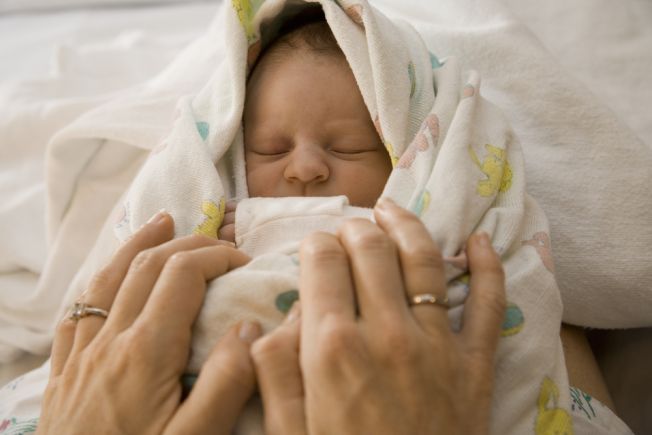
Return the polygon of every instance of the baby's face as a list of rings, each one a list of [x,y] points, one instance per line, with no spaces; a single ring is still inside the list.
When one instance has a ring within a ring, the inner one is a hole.
[[[313,53],[305,49],[297,49],[292,52],[274,56],[265,56],[257,66],[248,82],[244,118],[244,138],[248,188],[250,197],[325,196],[346,195],[353,206],[372,207],[382,191],[392,168],[390,159],[375,129],[349,66],[343,57]]]

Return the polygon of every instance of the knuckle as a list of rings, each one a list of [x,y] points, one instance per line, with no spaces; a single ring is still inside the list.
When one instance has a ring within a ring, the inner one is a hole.
[[[257,340],[253,343],[250,351],[252,358],[256,364],[263,364],[268,361],[288,352],[291,351],[291,347],[285,336],[283,334],[271,333]]]
[[[143,354],[148,347],[149,341],[149,332],[148,328],[144,328],[139,326],[134,326],[132,331],[124,335],[122,342],[123,349],[125,354]]]
[[[428,241],[422,240],[420,241],[416,241],[402,248],[408,262],[415,266],[433,267],[443,268],[443,259],[442,255],[433,242],[428,243]]]
[[[319,346],[319,358],[328,363],[336,361],[353,350],[357,349],[360,341],[357,329],[354,324],[339,322],[326,322],[321,334]]]
[[[316,262],[328,262],[341,260],[345,255],[343,248],[335,238],[335,237],[329,234],[319,233],[314,233],[303,240],[301,244],[301,254],[302,258],[308,258]]]
[[[386,331],[383,337],[382,346],[380,352],[382,355],[384,360],[397,365],[410,364],[418,359],[418,348],[410,335],[404,328],[397,326],[398,327],[393,327]]]
[[[168,270],[177,271],[185,271],[195,267],[195,262],[192,253],[188,251],[182,251],[172,254],[168,259],[165,264],[165,268]]]
[[[378,251],[395,250],[395,246],[389,237],[385,233],[378,229],[348,233],[348,238],[353,248],[363,251]]]
[[[241,379],[251,373],[251,365],[248,354],[245,352],[239,352],[232,348],[230,351],[226,351],[214,352],[205,364],[208,367],[222,371],[234,380]]]
[[[130,267],[130,271],[135,272],[146,270],[159,266],[163,261],[162,255],[155,249],[148,249],[138,253],[132,261]]]
[[[145,367],[149,371],[151,367],[159,363],[158,357],[160,354],[160,340],[157,340],[158,332],[153,328],[144,324],[146,322],[137,322],[128,330],[121,334],[120,341],[120,356],[127,356],[125,361],[120,362],[122,358],[118,357],[116,363],[117,371],[122,372],[124,369],[123,365],[133,366],[141,368]]]

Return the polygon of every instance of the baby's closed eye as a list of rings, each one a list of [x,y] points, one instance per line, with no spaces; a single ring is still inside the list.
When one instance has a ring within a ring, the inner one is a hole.
[[[371,143],[368,141],[340,141],[332,144],[328,147],[328,151],[334,154],[339,155],[353,155],[374,152],[376,152],[383,149],[379,144],[375,143]]]

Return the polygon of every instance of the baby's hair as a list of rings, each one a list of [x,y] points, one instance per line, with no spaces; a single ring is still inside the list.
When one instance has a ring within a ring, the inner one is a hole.
[[[265,57],[272,57],[281,60],[287,55],[301,49],[306,49],[316,54],[325,55],[344,58],[343,53],[336,40],[327,22],[322,7],[320,5],[305,8],[299,13],[282,24],[275,39],[265,48],[259,57],[258,61]]]

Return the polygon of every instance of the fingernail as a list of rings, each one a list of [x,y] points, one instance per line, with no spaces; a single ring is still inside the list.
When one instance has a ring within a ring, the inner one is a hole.
[[[262,332],[259,323],[249,321],[245,321],[241,323],[239,330],[239,338],[244,341],[248,343],[252,343],[258,338],[259,338]]]
[[[157,224],[163,221],[166,215],[168,215],[167,211],[165,209],[161,209],[161,210],[152,216],[146,223],[147,224]]]
[[[237,245],[233,242],[228,241],[224,240],[220,240],[221,244],[231,247],[235,248],[236,246]]]
[[[486,248],[490,246],[490,241],[489,237],[487,233],[483,231],[481,231],[477,233],[477,241],[478,245],[484,248]]]
[[[299,318],[300,314],[300,305],[299,301],[295,301],[287,315],[284,321],[284,323],[288,324],[293,322]]]

